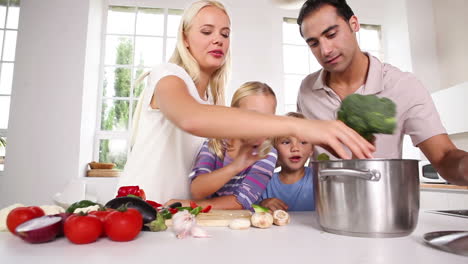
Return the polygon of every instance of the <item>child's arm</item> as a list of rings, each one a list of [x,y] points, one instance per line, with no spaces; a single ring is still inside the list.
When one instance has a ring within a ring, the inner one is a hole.
[[[193,199],[202,199],[213,194],[231,180],[231,178],[237,175],[243,170],[251,165],[258,160],[258,156],[252,154],[253,148],[247,144],[242,146],[236,159],[231,163],[223,167],[216,169],[218,166],[214,163],[222,161],[215,158],[214,154],[209,151],[207,144],[204,144],[197,158],[197,161],[192,173],[191,194]]]
[[[277,153],[276,149],[272,148],[272,149],[266,158],[260,160],[255,163],[254,164],[247,173],[241,184],[234,193],[238,201],[242,204],[244,209],[250,209],[252,204],[259,200],[266,187],[272,176],[276,163],[277,157]]]
[[[283,210],[287,211],[288,210],[288,206],[285,202],[280,199],[276,198],[269,198],[262,200],[260,203],[260,205],[266,207],[272,211],[274,212],[276,210]]]

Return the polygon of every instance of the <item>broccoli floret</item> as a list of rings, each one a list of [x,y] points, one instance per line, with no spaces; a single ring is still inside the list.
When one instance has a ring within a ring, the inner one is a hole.
[[[338,112],[338,120],[340,120],[353,129],[366,139],[370,141],[375,133],[392,134],[396,126],[397,121],[395,117],[396,113],[396,106],[393,101],[387,98],[380,98],[374,95],[365,95],[353,94],[346,97],[343,101]]]

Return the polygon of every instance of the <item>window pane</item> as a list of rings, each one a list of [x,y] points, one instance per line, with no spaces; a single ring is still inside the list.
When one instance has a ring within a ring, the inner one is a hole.
[[[12,63],[2,63],[1,67],[0,80],[0,94],[11,94],[11,90],[12,84],[13,74],[14,64]]]
[[[114,100],[108,99],[103,101],[101,115],[101,130],[112,131],[125,131],[128,129],[129,107],[129,102],[124,100]]]
[[[315,57],[310,50],[308,50],[309,58],[309,73],[312,73],[317,71],[321,69],[322,69],[322,67],[318,62]]]
[[[3,60],[8,61],[13,61],[15,60],[15,56],[16,42],[17,32],[15,31],[11,31],[7,30],[5,36],[5,44],[3,56]]]
[[[303,46],[283,45],[284,71],[286,73],[307,74],[309,70],[308,54],[306,53],[309,52],[307,46]]]
[[[115,163],[117,169],[123,169],[126,162],[127,150],[127,141],[123,139],[104,139],[100,141],[99,154],[99,162],[111,163]]]
[[[0,129],[7,129],[8,127],[9,114],[10,106],[10,96],[0,96]]]
[[[10,0],[9,3],[7,22],[7,28],[14,29],[18,29],[19,12],[20,12],[19,4],[19,0]]]
[[[6,5],[5,2],[1,1],[0,2],[0,28],[5,28],[6,9],[7,9],[5,5]]]
[[[380,31],[379,27],[373,26],[365,26],[363,25],[360,30],[359,33],[359,42],[361,49],[366,50],[380,50],[380,35],[379,31]]]
[[[289,112],[297,112],[297,105],[295,104],[288,104],[286,105],[285,106],[285,114]]]
[[[305,75],[285,75],[284,80],[285,105],[286,104],[293,104],[295,105],[297,101],[297,97],[301,82],[305,77]]]
[[[135,64],[138,65],[152,66],[163,62],[162,58],[163,46],[163,38],[157,37],[136,37],[135,50]]]
[[[107,97],[130,97],[131,73],[131,68],[126,68],[106,67],[105,69],[103,86],[103,95]]]
[[[128,37],[114,36],[106,36],[106,48],[105,63],[108,65],[114,65],[116,64],[121,65],[127,65],[132,64],[133,58],[133,43],[132,38]]]
[[[284,18],[283,27],[283,43],[290,44],[295,44],[304,45],[305,41],[300,34],[299,29],[299,27],[296,22],[296,19]]]
[[[140,95],[146,83],[148,77],[145,78],[138,83],[135,82],[140,78],[142,74],[151,70],[150,68],[136,68],[134,71],[134,90],[133,94],[134,98],[139,98]]]
[[[176,38],[167,38],[166,41],[166,61],[168,61],[172,55],[176,47]]]
[[[136,34],[141,35],[152,35],[163,36],[164,32],[164,9],[148,8],[138,8],[137,21]]]
[[[176,37],[180,22],[181,18],[182,10],[180,10],[170,9],[169,11],[167,29],[167,36],[172,37]]]
[[[135,25],[135,15],[136,9],[135,7],[109,6],[107,25],[107,33],[110,34],[114,33],[115,34],[133,34]]]
[[[2,50],[3,46],[4,31],[5,30],[0,30],[0,52]]]

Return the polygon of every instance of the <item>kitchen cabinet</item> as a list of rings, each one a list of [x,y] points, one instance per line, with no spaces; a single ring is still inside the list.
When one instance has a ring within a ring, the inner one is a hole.
[[[435,214],[421,211],[418,224],[414,232],[410,236],[395,238],[364,238],[343,236],[323,232],[318,225],[315,212],[292,212],[292,223],[282,227],[274,226],[268,229],[251,228],[247,230],[234,230],[224,227],[214,227],[206,228],[212,238],[197,238],[177,239],[171,230],[155,233],[143,232],[132,242],[114,242],[102,237],[97,243],[82,245],[75,245],[62,238],[43,244],[29,244],[5,232],[0,233],[0,263],[78,263],[110,263],[114,264],[143,263],[234,263],[238,264],[243,263],[319,263],[376,264],[414,263],[435,264],[445,263],[456,264],[468,264],[468,257],[448,253],[426,246],[422,240],[423,233],[444,230],[468,230],[468,219]]]
[[[420,196],[420,209],[432,209],[451,210],[464,209],[468,209],[468,189],[450,189],[446,186],[444,189],[438,188],[433,188],[421,187]]]

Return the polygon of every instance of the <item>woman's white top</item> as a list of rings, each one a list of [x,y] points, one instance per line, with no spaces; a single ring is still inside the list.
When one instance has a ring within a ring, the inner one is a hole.
[[[204,138],[191,135],[175,126],[159,109],[152,109],[150,104],[156,84],[165,76],[176,76],[182,79],[185,83],[191,96],[198,102],[202,104],[211,104],[211,100],[205,101],[201,99],[193,81],[186,71],[178,65],[167,63],[153,68],[148,78],[147,84],[143,91],[140,99],[142,103],[140,112],[136,111],[134,115],[136,119],[134,123],[134,145],[129,155],[123,172],[119,180],[119,186],[137,185],[145,190],[147,198],[163,204],[170,199],[190,199],[189,184],[189,175],[195,158],[203,142]]]

